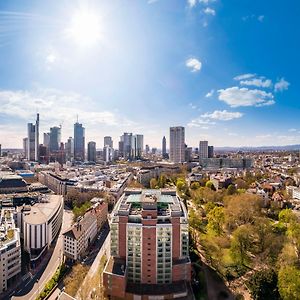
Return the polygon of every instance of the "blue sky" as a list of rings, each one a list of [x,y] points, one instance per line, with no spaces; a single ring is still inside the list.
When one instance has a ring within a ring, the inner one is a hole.
[[[98,147],[102,147],[104,135],[112,135],[116,145],[120,135],[125,131],[144,134],[146,143],[159,148],[163,134],[169,139],[169,126],[181,125],[186,127],[186,140],[188,145],[196,147],[201,139],[206,139],[214,146],[229,146],[282,145],[300,143],[299,113],[300,109],[298,88],[299,84],[300,3],[295,0],[278,1],[244,0],[153,0],[61,1],[3,0],[0,4],[0,143],[5,147],[22,147],[22,139],[26,134],[26,123],[34,120],[37,110],[41,116],[41,131],[48,131],[49,127],[62,124],[64,141],[72,134],[76,114],[86,128],[86,141],[95,140]]]

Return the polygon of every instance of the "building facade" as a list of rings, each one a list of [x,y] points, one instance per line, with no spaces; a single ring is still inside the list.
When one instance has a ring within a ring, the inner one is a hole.
[[[178,127],[170,127],[170,160],[175,163],[183,163],[185,160],[185,128],[180,126]]]
[[[103,276],[103,281],[106,293],[111,299],[170,299],[178,297],[188,297],[188,288],[191,277],[191,265],[189,257],[188,222],[188,215],[184,205],[173,190],[126,190],[122,197],[118,201],[112,214],[111,231],[111,256],[106,264]]]
[[[80,123],[76,122],[74,125],[74,159],[80,161],[84,161],[85,157],[85,128]]]
[[[200,141],[199,146],[199,157],[200,159],[204,158],[208,158],[208,141]]]
[[[96,143],[92,141],[88,143],[88,161],[91,162],[96,162]]]

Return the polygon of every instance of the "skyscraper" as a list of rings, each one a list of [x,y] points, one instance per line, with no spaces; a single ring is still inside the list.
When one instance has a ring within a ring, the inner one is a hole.
[[[179,126],[177,127],[170,127],[170,160],[175,163],[181,163],[185,161],[185,131],[184,127]]]
[[[67,160],[71,160],[73,158],[74,152],[74,139],[71,137],[69,137],[65,146],[65,147],[66,152]]]
[[[143,145],[143,135],[139,134],[138,134],[132,136],[132,143],[131,147],[132,151],[131,157],[134,159],[140,159],[142,157]]]
[[[208,146],[208,158],[213,158],[214,156],[214,146]]]
[[[56,127],[50,127],[49,140],[49,149],[50,153],[52,153],[58,151],[59,151],[60,147],[61,139],[61,127],[54,126]]]
[[[162,140],[162,158],[167,158],[166,144],[166,140],[165,135]]]
[[[208,141],[200,141],[199,146],[199,157],[200,159],[204,158],[208,158]]]
[[[75,160],[84,161],[85,157],[85,128],[80,123],[76,122],[74,125],[74,156]]]
[[[35,161],[39,161],[39,113],[37,113],[37,115],[35,127]]]
[[[28,137],[27,140],[28,145],[27,146],[27,159],[31,161],[35,160],[35,125],[32,124],[34,123],[28,123],[27,126]]]
[[[112,149],[113,147],[113,141],[111,136],[105,136],[104,139],[104,147],[107,146],[111,147]]]
[[[123,141],[123,157],[127,159],[131,159],[132,153],[132,133],[124,133],[122,137],[121,135],[121,141]]]
[[[96,162],[96,143],[92,141],[88,143],[88,161],[92,162]]]
[[[191,264],[189,256],[188,214],[184,205],[174,191],[168,190],[138,190],[133,191],[127,190],[119,200],[112,213],[111,232],[111,255],[103,273],[103,281],[106,294],[114,299],[171,299],[175,298],[190,299],[187,287],[191,279]]]

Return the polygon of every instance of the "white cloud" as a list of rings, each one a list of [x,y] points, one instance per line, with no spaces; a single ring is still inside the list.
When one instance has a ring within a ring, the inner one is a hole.
[[[215,16],[216,14],[215,10],[209,7],[206,7],[203,11],[205,14]]]
[[[229,120],[241,118],[243,115],[243,113],[237,112],[230,112],[226,110],[221,111],[217,110],[211,113],[206,113],[202,115],[201,114],[201,118],[208,119],[218,120],[225,121],[229,121]]]
[[[296,132],[298,130],[294,128],[291,128],[287,131],[292,132]]]
[[[205,96],[207,98],[212,97],[214,93],[214,89],[212,89],[212,90],[208,92]]]
[[[256,74],[248,73],[246,74],[239,75],[235,77],[234,76],[234,80],[237,80],[238,81],[247,79],[252,78],[255,76],[256,76]]]
[[[208,119],[203,119],[200,115],[200,117],[193,119],[186,125],[189,127],[201,127],[203,129],[208,129],[209,127],[209,125],[215,125],[216,123]]]
[[[188,67],[193,72],[197,72],[201,70],[202,66],[202,64],[198,59],[194,58],[191,58],[186,61],[186,67]]]
[[[189,107],[191,107],[193,109],[197,109],[197,106],[192,103],[189,103]]]
[[[287,90],[290,84],[290,83],[283,78],[280,79],[280,80],[276,82],[274,88],[275,92],[280,91]]]
[[[270,88],[272,85],[272,81],[269,79],[265,79],[265,80],[261,78],[255,78],[248,80],[244,80],[240,81],[240,83],[241,85],[254,86],[266,88]]]
[[[207,5],[210,3],[217,1],[215,0],[199,0],[199,4],[200,3]]]
[[[188,0],[188,4],[190,8],[191,6],[191,8],[195,6],[197,2],[196,0]]]
[[[271,105],[275,103],[273,93],[268,93],[264,91],[256,89],[241,88],[234,86],[236,87],[231,87],[226,89],[222,89],[218,90],[219,96],[219,100],[223,101],[232,107],[247,106],[258,106],[256,107],[262,106]]]
[[[116,127],[129,126],[133,126],[135,123],[116,113],[111,111],[99,109],[96,104],[92,99],[73,92],[66,92],[54,89],[37,88],[31,91],[21,90],[16,91],[6,90],[0,90],[0,114],[4,115],[12,119],[16,120],[18,124],[24,124],[24,130],[26,127],[26,123],[34,120],[37,110],[41,116],[41,124],[44,130],[49,130],[49,127],[55,125],[63,124],[67,129],[71,130],[77,114],[79,115],[79,120],[92,131],[96,132],[100,126],[112,126]]]
[[[258,21],[263,22],[263,21],[265,17],[264,15],[261,15],[257,17]]]

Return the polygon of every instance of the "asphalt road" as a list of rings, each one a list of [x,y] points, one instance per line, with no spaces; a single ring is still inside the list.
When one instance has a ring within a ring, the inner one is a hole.
[[[30,277],[23,281],[21,285],[18,286],[17,290],[10,294],[10,299],[15,300],[34,300],[43,289],[46,284],[52,277],[60,264],[63,257],[63,242],[62,233],[72,225],[73,214],[71,210],[64,210],[63,218],[63,222],[61,230],[51,257],[49,261],[43,269],[39,270],[31,279]]]

